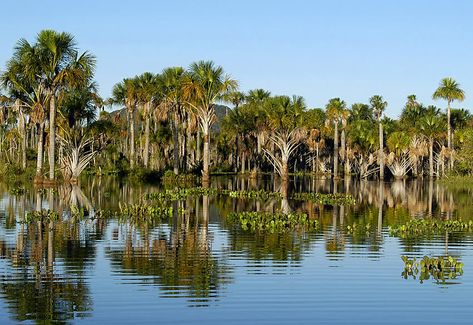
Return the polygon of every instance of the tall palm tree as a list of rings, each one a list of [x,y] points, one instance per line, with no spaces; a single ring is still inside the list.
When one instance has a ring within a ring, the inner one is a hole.
[[[43,82],[38,78],[36,69],[37,65],[36,61],[39,54],[38,48],[22,38],[16,45],[12,58],[7,63],[6,69],[0,77],[1,82],[4,87],[10,91],[11,98],[20,99],[22,104],[28,108],[30,116],[32,122],[36,124],[38,133],[36,174],[35,181],[42,181],[43,154],[44,152],[44,136],[46,116],[46,108],[48,104],[48,96]]]
[[[168,115],[168,119],[171,125],[173,140],[173,169],[176,176],[179,172],[179,164],[180,160],[179,153],[179,124],[183,121],[185,113],[184,104],[183,84],[186,73],[182,67],[172,67],[162,70],[161,77],[162,89],[164,97],[164,101]]]
[[[304,99],[298,95],[291,98],[287,96],[277,96],[268,99],[265,103],[265,109],[273,135],[269,137],[270,142],[276,146],[279,150],[279,156],[269,150],[265,150],[268,157],[281,177],[284,184],[288,181],[289,170],[288,161],[299,145],[305,133],[302,129],[303,123],[302,124],[303,113],[306,107]]]
[[[370,103],[371,107],[376,115],[376,118],[378,122],[379,149],[379,167],[380,165],[379,176],[382,181],[384,178],[384,145],[383,132],[382,117],[383,113],[387,106],[387,102],[383,100],[383,97],[379,95],[375,95],[370,98]]]
[[[450,152],[452,149],[452,143],[451,120],[451,103],[455,100],[462,102],[465,98],[465,92],[460,88],[460,85],[452,78],[448,77],[443,79],[442,79],[438,87],[433,94],[432,98],[436,100],[437,99],[443,99],[447,101],[447,145]],[[453,159],[450,159],[450,167],[453,168]]]
[[[422,134],[428,138],[429,142],[429,175],[432,179],[434,176],[434,140],[437,135],[441,132],[443,126],[442,119],[438,116],[434,114],[429,114],[422,117],[420,121],[420,126]]]
[[[93,76],[96,61],[94,56],[87,52],[80,54],[78,52],[76,42],[71,34],[63,32],[59,33],[52,30],[43,30],[37,36],[35,47],[37,48],[38,54],[29,68],[33,70],[44,86],[49,98],[49,152],[48,156],[49,164],[49,178],[51,181],[55,179],[55,154],[56,132],[56,102],[59,92],[68,86],[74,85],[85,84],[90,81]]]
[[[334,137],[333,160],[333,177],[338,179],[338,173],[339,151],[339,131],[338,133],[339,126],[347,108],[345,102],[339,98],[332,98],[326,106],[327,122],[333,124]]]
[[[136,78],[137,88],[137,100],[139,104],[143,109],[143,114],[145,122],[145,126],[144,131],[145,140],[143,152],[143,163],[146,168],[149,166],[149,155],[150,133],[150,123],[152,111],[156,102],[157,102],[160,95],[158,83],[159,76],[157,76],[149,72],[146,72]]]
[[[210,153],[210,128],[215,121],[215,104],[219,101],[224,100],[226,95],[238,89],[238,82],[225,73],[221,66],[217,66],[211,61],[200,61],[191,64],[188,75],[186,75],[183,84],[184,97],[186,98],[186,102],[193,110],[199,120],[204,139],[203,166],[203,180],[206,184],[209,179]]]
[[[134,128],[135,122],[135,113],[137,108],[137,104],[139,100],[139,86],[136,78],[131,79],[127,78],[122,81],[114,86],[112,90],[112,101],[117,104],[123,104],[126,108],[129,131],[129,151],[130,167],[133,168],[135,167],[135,132]]]

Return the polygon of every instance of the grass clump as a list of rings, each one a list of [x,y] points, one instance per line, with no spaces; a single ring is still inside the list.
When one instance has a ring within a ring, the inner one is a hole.
[[[148,193],[144,195],[144,200],[165,201],[171,201],[182,200],[192,196],[211,195],[215,195],[219,192],[217,190],[212,188],[198,187],[192,187],[190,188],[168,189],[160,192]]]

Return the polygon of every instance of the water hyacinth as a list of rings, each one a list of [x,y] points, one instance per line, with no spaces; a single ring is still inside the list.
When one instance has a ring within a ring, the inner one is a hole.
[[[407,256],[400,256],[404,263],[404,269],[402,273],[403,278],[407,279],[411,276],[414,280],[418,276],[421,283],[425,280],[432,278],[438,283],[445,283],[446,280],[454,279],[463,274],[463,263],[451,256],[430,257],[426,256],[419,260],[418,261],[415,257],[411,259]]]
[[[168,189],[164,191],[160,192],[148,193],[144,195],[144,200],[167,201],[171,201],[182,200],[192,196],[215,195],[219,192],[215,188],[194,187],[191,188],[186,188]]]
[[[243,230],[257,231],[282,232],[289,230],[303,229],[310,230],[315,230],[319,228],[319,221],[310,219],[307,214],[301,213],[289,213],[287,214],[279,212],[274,213],[266,212],[242,212],[240,213],[232,213],[228,215],[227,220],[231,223],[239,224]]]
[[[164,205],[134,204],[123,204],[119,203],[119,211],[114,215],[119,219],[124,219],[141,222],[142,221],[163,221],[167,219],[172,218],[174,212],[173,207],[168,206]]]
[[[413,219],[403,224],[396,225],[389,227],[389,233],[391,236],[395,236],[403,238],[410,238],[418,236],[441,234],[447,232],[458,232],[462,231],[471,232],[473,231],[473,221],[465,222],[461,220],[447,220],[425,219]]]
[[[356,202],[354,198],[349,194],[337,193],[333,194],[311,193],[295,193],[291,198],[295,200],[307,201],[311,201],[317,204],[330,205],[354,205]]]

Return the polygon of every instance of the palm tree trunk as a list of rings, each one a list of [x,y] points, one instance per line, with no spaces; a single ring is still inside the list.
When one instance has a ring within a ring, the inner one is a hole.
[[[196,161],[199,162],[200,162],[201,158],[201,134],[199,129],[196,134]]]
[[[130,168],[132,168],[132,170],[135,166],[135,140],[134,121],[134,112],[132,111],[130,112],[129,113],[130,135],[129,140],[130,138]]]
[[[338,139],[338,121],[334,123],[334,145],[333,164],[333,177],[336,178],[338,177],[338,164],[339,146]]]
[[[429,174],[430,178],[433,178],[434,176],[434,169],[433,152],[433,139],[431,136],[429,139]]]
[[[44,148],[44,133],[43,135],[44,129],[44,122],[39,123],[38,131],[38,135],[37,154],[37,161],[36,174],[36,178],[39,179],[42,177],[43,154]]]
[[[210,126],[206,121],[205,123],[203,133],[204,140],[203,157],[203,179],[204,183],[208,182],[209,180],[209,176],[210,156]]]
[[[56,113],[55,96],[56,95],[52,94],[50,100],[50,104],[49,127],[49,154],[48,158],[49,162],[49,180],[52,181],[55,179],[55,143],[56,137],[55,139],[56,133],[55,129],[56,119]]]
[[[147,169],[148,168],[149,162],[149,147],[150,127],[150,118],[149,114],[150,112],[149,108],[150,104],[149,103],[145,104],[148,106],[146,110],[145,133],[145,140],[143,157],[144,165]]]
[[[176,119],[172,119],[172,124],[173,146],[173,170],[175,175],[179,175],[179,140],[177,123]]]
[[[379,142],[380,154],[379,158],[380,164],[380,170],[379,172],[380,180],[383,180],[384,178],[384,146],[383,131],[383,127],[381,121],[381,114],[378,119],[379,129]]]
[[[451,100],[448,100],[447,113],[447,142],[450,155],[449,160],[449,165],[450,169],[453,169],[453,165],[452,148],[452,139],[451,120]]]

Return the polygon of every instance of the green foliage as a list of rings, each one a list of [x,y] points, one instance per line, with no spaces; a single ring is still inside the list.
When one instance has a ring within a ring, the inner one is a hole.
[[[412,219],[403,224],[394,225],[389,227],[389,235],[404,238],[414,238],[418,236],[429,236],[439,234],[455,232],[473,232],[473,221],[466,222],[459,220],[447,220],[425,219]]]
[[[432,277],[438,283],[444,283],[448,280],[454,279],[463,274],[463,263],[451,256],[441,257],[432,257],[424,256],[421,260],[417,260],[415,257],[411,259],[407,256],[402,255],[401,258],[404,263],[404,268],[402,275],[405,280],[411,277],[415,280],[418,275],[421,284],[423,281],[428,280]]]
[[[246,231],[249,230],[254,232],[257,231],[266,231],[271,233],[302,229],[314,231],[319,228],[319,222],[308,218],[307,214],[301,213],[289,213],[287,214],[279,212],[275,213],[265,212],[242,212],[240,213],[232,213],[228,215],[227,220],[231,223],[237,224],[241,226],[242,230]]]
[[[212,188],[198,187],[194,187],[192,188],[188,188],[168,189],[162,192],[148,193],[144,195],[144,200],[165,201],[171,201],[182,200],[187,198],[191,196],[196,197],[194,196],[211,195],[215,195],[219,192],[217,190]]]
[[[265,200],[269,198],[280,198],[282,197],[280,193],[278,192],[273,192],[262,190],[250,190],[248,191],[244,190],[234,191],[226,190],[222,190],[220,193],[224,195],[227,195],[233,198],[248,198],[261,199]]]
[[[295,200],[306,201],[311,201],[317,204],[330,205],[354,205],[356,202],[352,196],[348,194],[339,193],[333,194],[311,193],[306,193],[303,192],[299,193],[295,193],[291,198]]]
[[[470,158],[473,157],[473,129],[469,128],[463,132],[463,143],[458,153],[459,161],[456,166],[456,171],[461,175],[473,175],[473,159]]]
[[[113,215],[120,220],[128,220],[134,222],[148,222],[152,223],[157,222],[161,222],[170,218],[172,218],[174,210],[173,207],[168,206],[164,204],[148,204],[144,203],[136,204],[125,204],[119,203],[119,211]]]

